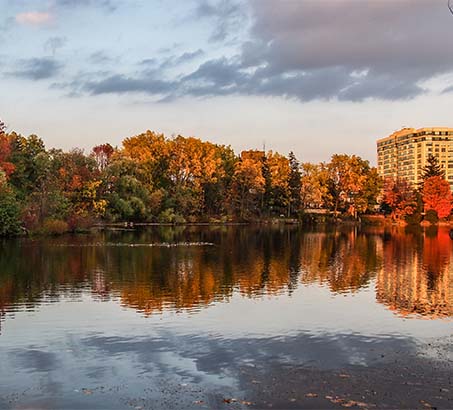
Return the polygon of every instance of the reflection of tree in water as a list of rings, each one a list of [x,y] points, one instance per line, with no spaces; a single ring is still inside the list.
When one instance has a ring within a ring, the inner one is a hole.
[[[124,306],[131,307],[147,315],[169,309],[178,311],[206,306],[218,301],[227,300],[236,292],[250,298],[284,293],[292,294],[301,283],[327,285],[332,292],[355,292],[371,283],[377,273],[377,300],[400,312],[417,313],[443,312],[443,316],[451,314],[451,284],[449,272],[451,242],[446,232],[440,231],[431,237],[397,230],[385,233],[381,230],[362,232],[353,227],[323,232],[303,232],[298,227],[234,228],[219,227],[212,229],[188,228],[162,228],[139,232],[112,232],[93,235],[30,241],[9,241],[0,246],[0,312],[7,312],[16,307],[39,305],[43,299],[54,301],[62,297],[79,297],[81,292],[89,292],[99,300],[119,299]],[[141,244],[162,242],[213,242],[215,246],[156,248],[149,247],[107,246],[102,244],[129,243]]]
[[[324,234],[316,233],[307,234],[303,236],[302,255],[302,281],[306,283],[318,282],[328,284],[330,289],[334,292],[354,291],[366,286],[374,275],[381,263],[379,252],[381,240],[379,236],[372,234],[358,233],[356,229],[342,230]]]
[[[450,273],[451,253],[452,244],[448,231],[444,229],[434,230],[430,229],[423,235],[396,230],[392,232],[389,239],[384,241],[384,265],[378,275],[377,286],[377,300],[402,315],[418,314],[429,317],[448,317],[453,316],[453,279]]]

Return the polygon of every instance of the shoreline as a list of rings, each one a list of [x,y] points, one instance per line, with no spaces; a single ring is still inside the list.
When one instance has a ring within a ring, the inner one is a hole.
[[[111,230],[134,231],[138,228],[155,227],[165,227],[169,228],[184,227],[219,227],[288,226],[294,226],[311,228],[320,227],[376,227],[389,228],[393,227],[400,228],[416,228],[426,229],[435,228],[449,228],[453,229],[453,221],[440,221],[434,224],[427,221],[422,221],[416,224],[410,224],[404,221],[396,221],[380,215],[362,215],[359,220],[345,219],[321,216],[317,213],[315,217],[298,219],[292,218],[272,218],[256,219],[248,221],[213,221],[175,222],[171,223],[165,222],[131,222],[127,221],[119,222],[96,222],[85,227],[74,230],[60,231],[56,232],[40,230],[27,232],[24,228],[21,233],[14,235],[7,235],[0,238],[5,239],[19,237],[42,237],[57,236],[71,234],[85,234],[97,230]]]

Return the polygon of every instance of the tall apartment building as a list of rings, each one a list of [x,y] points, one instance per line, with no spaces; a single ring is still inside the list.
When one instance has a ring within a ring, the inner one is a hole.
[[[440,165],[444,171],[446,180],[450,183],[450,186],[453,190],[453,128],[434,127],[436,128],[423,128],[419,129],[409,128],[404,128],[388,136],[377,141],[378,167],[378,172],[381,177],[405,178],[411,185],[415,186],[422,181],[423,168],[427,165],[427,160],[430,154],[437,158]]]

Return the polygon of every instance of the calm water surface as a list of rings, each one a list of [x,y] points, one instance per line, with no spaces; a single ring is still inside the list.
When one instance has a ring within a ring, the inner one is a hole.
[[[0,408],[131,408],[186,408],[311,407],[302,398],[324,382],[324,392],[333,391],[329,377],[338,376],[339,383],[359,372],[368,376],[377,368],[388,369],[403,358],[413,358],[437,367],[439,397],[413,397],[423,407],[423,399],[453,407],[451,378],[440,376],[452,359],[453,309],[453,244],[446,229],[410,232],[398,230],[344,228],[326,231],[303,231],[296,227],[253,228],[241,227],[188,228],[155,228],[137,231],[114,231],[56,238],[7,240],[0,243]],[[323,401],[313,402],[315,407],[340,405],[323,392]],[[266,385],[279,384],[278,393],[265,398]],[[415,376],[416,371],[405,362],[402,367]],[[404,405],[399,397],[388,406]],[[320,373],[319,383],[308,386]],[[290,388],[285,379],[298,383]]]

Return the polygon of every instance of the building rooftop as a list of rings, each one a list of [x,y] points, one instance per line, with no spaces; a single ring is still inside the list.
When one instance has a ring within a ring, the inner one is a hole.
[[[426,127],[417,129],[413,128],[406,127],[396,131],[387,137],[382,138],[377,141],[378,143],[393,139],[397,137],[399,137],[411,134],[431,133],[436,132],[449,132],[453,134],[453,128],[445,127]]]

